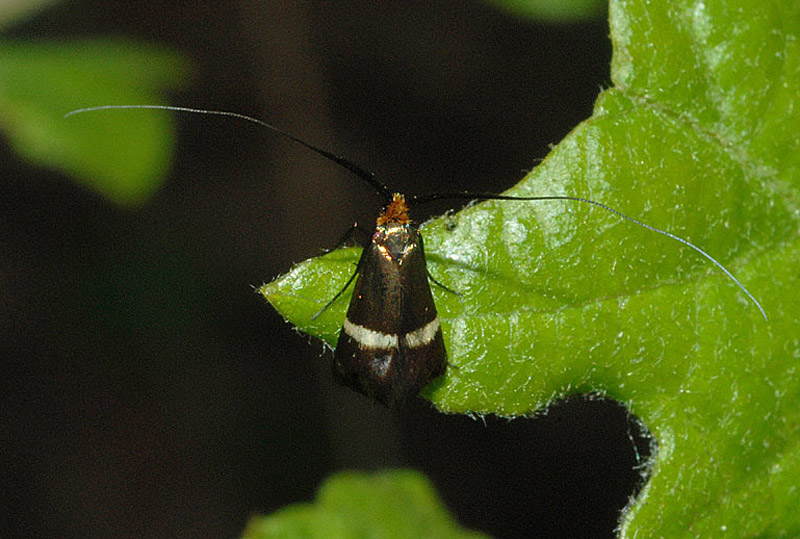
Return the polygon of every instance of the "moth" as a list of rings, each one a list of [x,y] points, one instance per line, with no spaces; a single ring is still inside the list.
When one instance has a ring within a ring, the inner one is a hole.
[[[387,405],[417,394],[430,381],[444,374],[447,366],[447,357],[439,319],[430,288],[422,237],[408,216],[408,207],[403,194],[393,193],[391,201],[378,217],[375,230],[368,245],[363,250],[355,273],[358,277],[334,353],[334,375],[339,382]]]
[[[428,383],[445,374],[448,364],[441,326],[429,283],[432,278],[427,269],[422,235],[410,219],[408,201],[403,194],[395,193],[377,179],[376,175],[344,157],[313,145],[261,120],[233,112],[153,105],[110,105],[73,110],[68,115],[107,109],[153,109],[233,117],[253,122],[295,142],[351,171],[384,197],[384,206],[376,221],[376,226],[363,250],[355,272],[336,295],[325,304],[315,317],[335,302],[355,280],[352,297],[334,350],[333,373],[338,382],[386,405],[390,405],[417,395]],[[442,199],[542,201],[563,200],[591,204],[653,232],[663,235],[692,249],[714,264],[746,294],[766,320],[767,316],[761,304],[731,272],[704,250],[685,239],[635,219],[605,204],[583,197],[563,195],[519,197],[481,193],[441,193],[411,197],[412,202],[419,203]]]

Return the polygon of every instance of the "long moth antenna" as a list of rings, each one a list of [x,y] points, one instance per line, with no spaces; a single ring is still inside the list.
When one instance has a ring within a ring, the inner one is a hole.
[[[710,261],[726,275],[756,306],[766,321],[768,321],[767,315],[761,304],[749,291],[725,266],[704,250],[690,241],[664,230],[645,223],[627,215],[605,204],[586,198],[564,195],[535,196],[527,197],[508,196],[483,193],[442,193],[438,194],[425,195],[418,197],[410,197],[413,201],[422,203],[434,200],[447,199],[478,200],[512,200],[535,201],[560,200],[575,201],[589,204],[601,208],[650,231],[663,235],[692,249]]]
[[[135,109],[158,110],[229,117],[245,120],[264,127],[289,139],[307,148],[347,169],[368,183],[377,191],[388,200],[391,200],[392,192],[388,187],[380,182],[375,174],[361,167],[345,157],[315,146],[295,136],[259,119],[235,112],[200,109],[184,107],[163,105],[105,105],[76,109],[65,114],[65,118],[75,115],[90,112],[109,110],[122,110]]]
[[[345,168],[369,184],[388,201],[392,199],[392,190],[378,180],[376,174],[362,167],[345,157],[313,145],[285,131],[259,119],[235,112],[200,109],[165,105],[104,105],[73,110],[65,114],[64,118],[83,113],[107,110],[123,110],[134,109],[157,110],[229,117],[245,120],[264,127],[295,142]],[[547,201],[552,200],[574,201],[589,204],[610,212],[628,221],[653,232],[663,235],[692,249],[707,259],[725,274],[753,303],[757,307],[764,319],[768,322],[768,316],[760,303],[740,281],[721,263],[700,247],[683,238],[633,218],[605,204],[586,198],[563,195],[521,197],[481,193],[440,193],[427,195],[413,196],[409,200],[420,203],[446,199],[473,200]]]

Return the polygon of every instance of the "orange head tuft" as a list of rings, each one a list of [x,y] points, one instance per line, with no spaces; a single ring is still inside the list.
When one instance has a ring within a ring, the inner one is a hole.
[[[406,224],[410,222],[410,219],[408,215],[408,207],[406,203],[404,195],[395,192],[391,201],[379,216],[377,220],[377,225],[379,226],[388,223]]]

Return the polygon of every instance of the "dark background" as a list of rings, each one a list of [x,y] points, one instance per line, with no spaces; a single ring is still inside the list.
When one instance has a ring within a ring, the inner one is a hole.
[[[2,370],[0,537],[122,538],[237,537],[250,515],[311,499],[321,480],[335,470],[410,466],[426,472],[459,522],[501,537],[612,537],[618,515],[640,482],[635,445],[642,454],[647,448],[621,406],[597,399],[576,398],[535,419],[476,419],[438,414],[423,400],[391,412],[333,383],[321,344],[294,332],[252,289],[332,244],[353,221],[372,222],[380,200],[346,172],[308,152],[251,125],[218,118],[179,115],[179,150],[166,187],[139,210],[120,208],[58,174],[21,162],[6,145],[0,145],[0,355]],[[170,46],[192,58],[196,75],[186,91],[171,97],[172,104],[230,110],[255,115],[379,172],[387,183],[407,193],[464,190],[498,192],[512,185],[590,112],[598,91],[609,84],[610,45],[606,21],[550,25],[520,20],[478,2],[449,1],[363,2],[146,2],[75,1],[55,6],[14,29],[14,38],[123,36]],[[417,210],[417,221],[448,207]]]

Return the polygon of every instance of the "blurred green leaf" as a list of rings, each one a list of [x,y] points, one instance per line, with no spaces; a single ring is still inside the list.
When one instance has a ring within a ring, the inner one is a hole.
[[[551,22],[567,22],[576,20],[601,18],[607,5],[607,0],[487,0],[492,4],[519,17]]]
[[[20,21],[33,16],[39,12],[45,9],[51,4],[58,2],[60,0],[3,0],[0,4],[0,29],[4,29]]]
[[[98,191],[113,201],[124,204],[140,203],[152,195],[164,180],[173,149],[173,126],[169,114],[139,111],[134,114],[116,111],[90,113],[64,118],[65,112],[82,107],[112,104],[164,104],[164,91],[177,88],[188,76],[188,64],[181,56],[157,47],[109,41],[0,43],[0,126],[15,149],[32,162],[62,170],[78,181]]]
[[[622,402],[641,419],[657,441],[649,482],[622,516],[620,537],[800,537],[800,303],[795,296],[800,287],[800,3],[793,0],[719,0],[715,2],[620,0],[610,6],[613,45],[612,88],[600,94],[593,116],[568,135],[538,168],[509,192],[518,195],[569,194],[595,199],[704,247],[738,276],[766,308],[770,323],[729,279],[693,251],[596,208],[570,202],[485,202],[428,223],[423,230],[432,276],[462,294],[458,297],[433,287],[452,367],[424,392],[442,411],[530,415],[554,400],[573,393],[596,392]],[[315,321],[309,317],[338,291],[352,271],[359,252],[351,248],[307,261],[260,290],[298,328],[334,344],[349,298],[345,296]]]
[[[372,474],[349,472],[339,473],[327,479],[320,489],[315,502],[292,505],[266,517],[256,517],[251,520],[244,534],[243,539],[290,538],[335,538],[339,539],[371,537],[388,539],[423,538],[464,538],[479,539],[487,536],[460,527],[452,518],[438,499],[432,486],[424,476],[411,470],[393,470]]]

